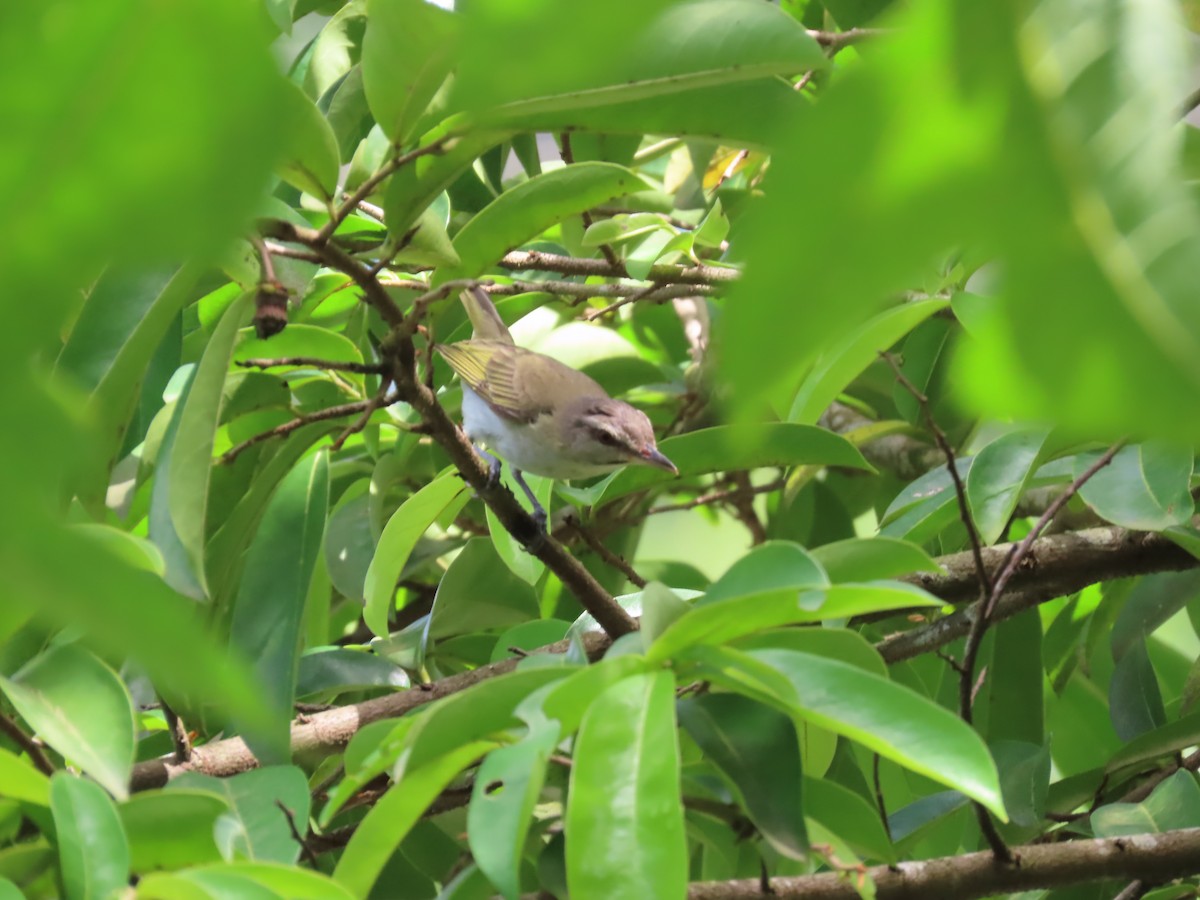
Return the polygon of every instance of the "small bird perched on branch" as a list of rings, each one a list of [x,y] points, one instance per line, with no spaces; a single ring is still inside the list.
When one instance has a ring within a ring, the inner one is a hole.
[[[546,355],[518,347],[486,292],[476,286],[460,295],[475,331],[471,340],[435,347],[463,382],[462,414],[464,431],[472,441],[495,452],[512,466],[514,478],[532,503],[534,517],[544,529],[547,514],[522,477],[523,472],[559,479],[587,478],[633,463],[652,466],[677,474],[677,467],[658,450],[652,425],[644,413],[625,402],[611,398],[599,384],[586,375]],[[485,453],[491,464],[491,478],[499,478],[500,461]]]

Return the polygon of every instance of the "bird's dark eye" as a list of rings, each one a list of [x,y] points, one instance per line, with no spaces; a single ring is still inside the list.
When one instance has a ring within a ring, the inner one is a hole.
[[[605,446],[615,447],[620,445],[619,439],[613,434],[605,430],[597,429],[594,434],[595,439]]]

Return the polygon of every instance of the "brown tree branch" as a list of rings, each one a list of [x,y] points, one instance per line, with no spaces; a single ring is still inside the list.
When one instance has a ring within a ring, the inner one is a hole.
[[[27,734],[11,719],[0,712],[0,732],[7,736],[22,750],[27,754],[33,766],[47,776],[53,775],[55,768],[41,747],[31,736]]]
[[[618,277],[630,277],[624,265],[612,266],[607,260],[578,258],[536,251],[511,251],[497,263],[502,268],[517,271],[533,270],[554,272],[567,275]],[[656,264],[650,270],[648,280],[679,284],[713,285],[735,281],[740,277],[741,272],[733,268],[703,265],[683,266]]]
[[[327,360],[314,357],[294,356],[296,357],[258,358],[236,361],[236,365],[243,368],[265,369],[280,367],[299,367],[333,371],[345,371],[358,374],[370,374],[381,375],[385,373],[384,367],[379,364],[372,364]]]
[[[1161,833],[1021,846],[1013,848],[1016,864],[999,863],[989,851],[870,868],[867,873],[875,883],[877,900],[967,900],[1036,889],[1060,887],[1112,879],[1142,879],[1156,883],[1200,872],[1200,827]],[[689,900],[775,900],[792,897],[807,900],[857,900],[859,895],[851,881],[838,872],[813,875],[771,878],[769,895],[757,879],[691,884],[688,893]]]

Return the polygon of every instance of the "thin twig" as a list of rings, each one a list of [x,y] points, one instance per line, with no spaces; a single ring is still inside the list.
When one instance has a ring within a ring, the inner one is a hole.
[[[885,833],[890,841],[891,839],[891,834],[886,805],[883,794],[880,773],[880,767],[881,759],[880,754],[876,753],[873,756],[873,784],[877,806],[880,817]]]
[[[312,357],[295,356],[293,357],[267,358],[256,358],[238,361],[234,364],[240,367],[246,368],[265,369],[279,367],[299,367],[333,371],[345,371],[353,373],[383,375],[387,370],[380,364],[370,364],[329,360]]]
[[[751,496],[766,493],[770,493],[780,489],[786,484],[786,478],[778,478],[766,484],[746,488],[740,487],[731,489],[712,492],[698,496],[692,500],[671,504],[656,506],[647,512],[652,515],[667,512],[690,510],[702,506],[726,501],[740,495],[746,495]]]
[[[319,863],[313,850],[300,832],[294,818],[293,812],[280,800],[276,798],[275,803],[286,819],[293,838],[299,845],[305,858],[314,869],[319,868]]]
[[[243,452],[254,445],[273,438],[284,436],[310,423],[332,419],[359,413],[368,408],[373,401],[358,401],[328,408],[300,416],[290,421],[260,433],[234,446],[219,458],[220,464],[230,464]]]
[[[378,390],[365,407],[359,417],[338,436],[332,443],[330,447],[332,451],[339,451],[349,437],[365,428],[373,414],[387,404],[387,394],[391,384],[390,380],[384,379]]]
[[[1139,900],[1149,891],[1151,886],[1139,879],[1131,882],[1114,897],[1113,900]]]
[[[301,250],[273,241],[266,240],[263,245],[274,255],[320,264],[322,260],[318,254],[308,250]]]
[[[572,257],[538,251],[519,250],[508,252],[497,264],[502,268],[517,271],[532,270],[554,272],[566,275],[575,275],[617,277],[628,277],[623,265],[614,268],[606,260]],[[683,284],[711,285],[735,281],[742,275],[740,271],[730,267],[702,265],[680,266],[665,264],[654,264],[648,274],[648,278],[666,283]]]
[[[845,31],[831,31],[809,30],[808,35],[815,40],[832,55],[851,45],[885,36],[891,33],[888,29],[870,28],[852,28]]]
[[[640,290],[632,293],[609,304],[602,308],[589,310],[584,313],[583,318],[588,321],[592,321],[605,315],[610,314],[628,304],[647,299],[666,299],[662,292],[664,285],[655,282]],[[688,286],[688,291],[680,296],[689,296],[695,294],[694,286]]]
[[[0,730],[24,751],[29,757],[31,762],[39,771],[48,776],[53,775],[55,768],[41,747],[32,737],[28,735],[11,719],[0,712]]]
[[[594,552],[607,564],[621,573],[633,584],[639,588],[644,588],[648,582],[634,570],[631,564],[622,557],[607,548],[597,536],[573,515],[566,521],[569,528],[579,535],[589,547]]]
[[[326,224],[320,230],[318,243],[326,243],[341,223],[362,202],[369,196],[381,182],[404,166],[422,156],[430,154],[443,152],[448,138],[441,138],[430,143],[403,154],[393,156],[383,163],[378,170],[364,181],[337,209]]]
[[[174,762],[179,763],[186,763],[191,759],[192,751],[192,744],[184,723],[167,702],[160,695],[160,704],[172,741]]]

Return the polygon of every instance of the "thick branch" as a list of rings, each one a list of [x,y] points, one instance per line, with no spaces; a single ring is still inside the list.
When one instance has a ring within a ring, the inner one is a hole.
[[[1156,884],[1200,871],[1200,827],[1164,833],[1013,847],[1016,864],[998,863],[990,851],[871,868],[869,874],[875,883],[877,900],[967,900],[1036,889],[1051,888],[1111,879],[1145,879]],[[849,878],[836,872],[815,875],[769,879],[770,893],[765,893],[759,879],[691,884],[688,893],[689,900],[768,900],[792,897],[808,900],[856,900],[859,896]]]

